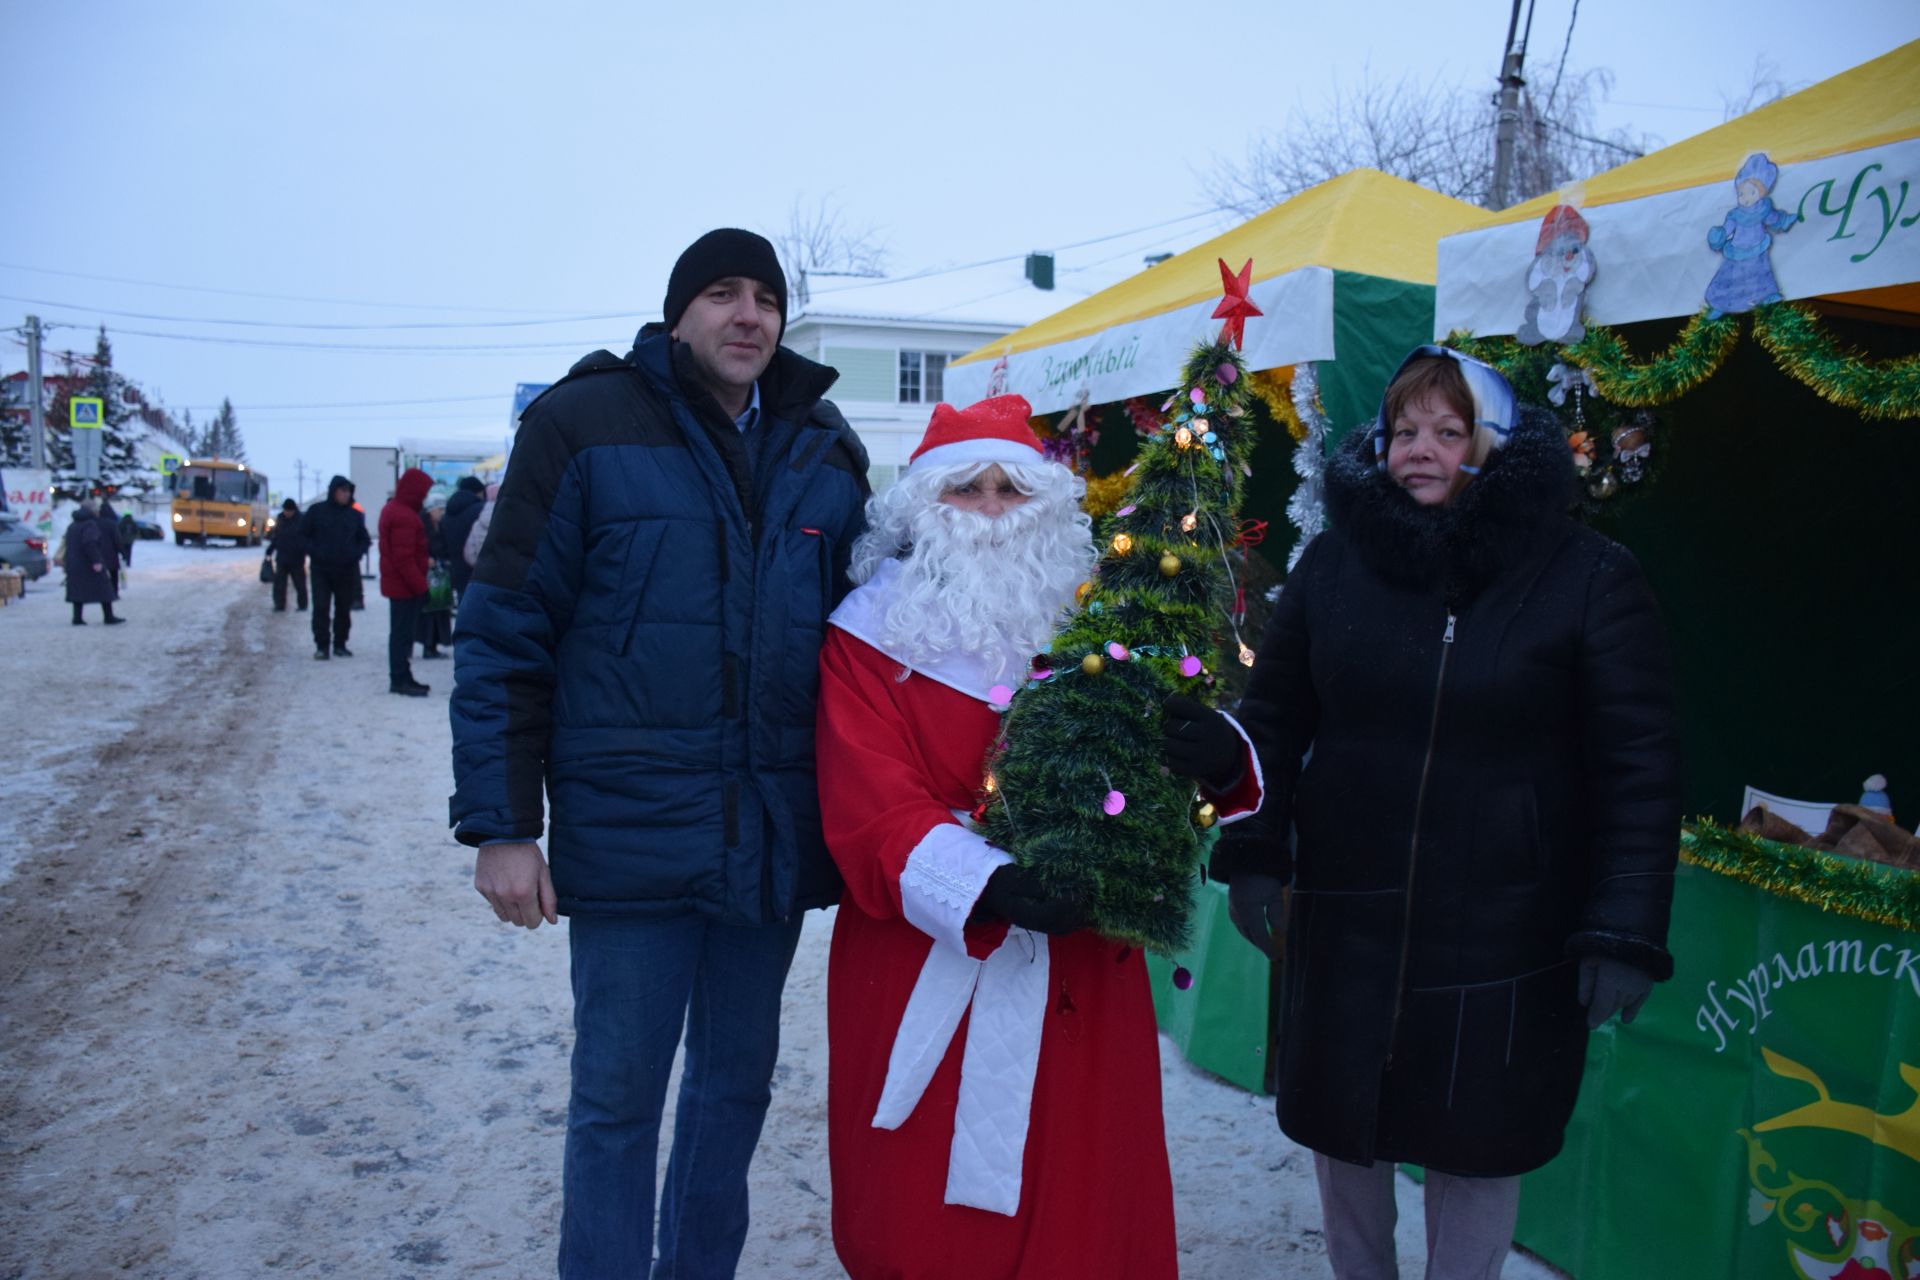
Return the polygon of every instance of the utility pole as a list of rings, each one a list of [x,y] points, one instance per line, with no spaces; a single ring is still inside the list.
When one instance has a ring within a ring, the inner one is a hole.
[[[1525,51],[1525,39],[1516,41],[1519,24],[1521,0],[1514,0],[1506,46],[1503,56],[1497,105],[1495,158],[1490,204],[1495,211],[1511,205],[1510,191],[1519,118],[1519,94],[1525,83],[1521,73]]]
[[[296,501],[304,507],[304,481],[305,465],[303,459],[296,459]]]
[[[45,421],[41,357],[42,333],[38,316],[29,315],[26,320],[29,374],[30,466],[37,470],[48,467],[45,439]]]

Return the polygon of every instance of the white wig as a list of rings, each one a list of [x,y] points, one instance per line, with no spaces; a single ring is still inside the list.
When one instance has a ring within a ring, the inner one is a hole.
[[[942,493],[978,477],[995,463],[971,462],[912,468],[896,485],[869,501],[868,528],[852,549],[851,578],[864,584],[883,560],[901,559],[902,572],[880,620],[886,649],[914,663],[963,652],[979,654],[1003,677],[1014,675],[1034,654],[1045,651],[1071,605],[1074,588],[1089,575],[1096,561],[1089,517],[1079,506],[1085,483],[1066,466],[1050,462],[999,464],[1012,484],[1030,500],[991,518],[939,502]]]

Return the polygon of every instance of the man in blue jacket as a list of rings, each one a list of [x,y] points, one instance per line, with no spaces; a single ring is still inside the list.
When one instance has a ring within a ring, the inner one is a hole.
[[[866,455],[825,393],[837,374],[779,346],[785,323],[785,279],[770,243],[749,232],[723,228],[690,245],[671,272],[662,325],[647,325],[626,358],[596,351],[525,411],[485,548],[462,601],[451,708],[456,786],[450,808],[458,840],[478,848],[475,884],[501,920],[530,928],[568,914],[575,1028],[558,1269],[567,1276],[732,1276],[748,1227],[746,1174],[770,1098],[781,992],[805,910],[837,902],[840,885],[821,838],[813,749],[818,654],[826,618],[844,592],[851,544],[863,527]],[[686,1059],[653,1263],[656,1149],[666,1081],[684,1027]]]

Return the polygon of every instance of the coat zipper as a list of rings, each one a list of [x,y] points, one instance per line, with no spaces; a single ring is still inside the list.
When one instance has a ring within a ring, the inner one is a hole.
[[[1455,636],[1457,617],[1449,610],[1442,639],[1443,647],[1435,684],[1428,742],[1419,781],[1408,854],[1405,899],[1393,1009],[1389,1032],[1389,1045],[1385,1066],[1391,1068],[1399,1021],[1402,1015],[1410,956],[1414,879],[1417,868],[1419,837],[1439,720],[1442,690]]]

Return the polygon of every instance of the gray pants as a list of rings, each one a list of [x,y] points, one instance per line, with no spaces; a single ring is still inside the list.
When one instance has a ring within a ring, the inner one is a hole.
[[[1428,1170],[1425,1186],[1425,1217],[1428,1258],[1425,1280],[1497,1280],[1509,1251],[1517,1217],[1520,1179],[1462,1177]],[[1315,1153],[1314,1164],[1322,1203],[1328,1255],[1336,1280],[1398,1280],[1395,1241],[1395,1165],[1380,1161],[1367,1168]]]

